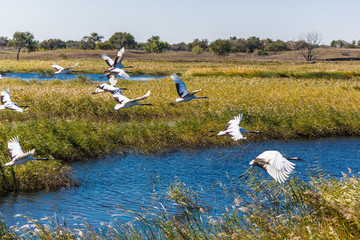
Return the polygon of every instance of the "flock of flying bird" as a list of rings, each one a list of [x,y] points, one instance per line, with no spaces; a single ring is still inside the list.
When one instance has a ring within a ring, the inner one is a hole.
[[[111,84],[104,83],[98,86],[92,94],[107,92],[111,93],[117,103],[113,110],[132,107],[136,105],[153,105],[149,103],[142,104],[138,102],[147,98],[151,95],[149,90],[144,96],[133,99],[129,99],[122,94],[121,90],[126,90],[126,88],[120,88],[116,87],[117,79],[117,75],[125,79],[129,79],[129,75],[125,72],[124,68],[132,68],[132,66],[125,66],[121,64],[124,57],[125,50],[123,47],[118,53],[114,60],[103,54],[102,57],[109,67],[104,73]],[[243,174],[238,177],[247,178],[255,166],[257,166],[268,172],[270,176],[280,183],[285,182],[296,165],[288,160],[303,160],[297,157],[284,157],[280,152],[271,150],[262,153],[250,162],[251,167]],[[8,154],[11,160],[3,166],[17,165],[22,164],[30,160],[47,160],[46,158],[38,159],[31,157],[35,153],[34,149],[24,153],[20,145],[18,137],[16,136],[8,142]],[[237,141],[245,138],[242,133],[255,133],[260,134],[260,131],[249,131],[239,126],[244,114],[240,114],[229,121],[224,131],[220,131],[217,135],[226,135]],[[188,102],[194,99],[208,98],[206,96],[198,97],[194,95],[202,89],[189,92],[184,82],[174,73],[169,77],[174,81],[179,98],[176,99],[176,103]],[[28,106],[19,106],[11,101],[8,89],[1,91],[1,102],[0,109],[7,109],[14,110],[18,112],[24,112],[23,108]],[[52,67],[56,69],[55,74],[64,74],[72,71],[69,69],[76,67],[78,63],[71,67],[64,68],[54,63]],[[171,102],[171,105],[176,104]]]

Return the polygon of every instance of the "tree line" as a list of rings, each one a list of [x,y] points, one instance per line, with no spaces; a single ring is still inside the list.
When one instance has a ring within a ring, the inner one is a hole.
[[[321,35],[315,32],[311,32],[300,35],[297,41],[291,41],[273,40],[269,38],[263,39],[253,36],[246,39],[244,38],[231,37],[228,39],[220,39],[210,42],[206,39],[195,39],[190,43],[180,42],[182,43],[170,44],[161,40],[159,36],[153,36],[144,43],[140,43],[136,42],[135,38],[132,34],[125,32],[116,32],[107,40],[103,41],[105,38],[97,33],[92,33],[88,36],[84,36],[80,41],[64,41],[60,39],[50,39],[39,42],[35,38],[33,34],[29,32],[15,32],[12,39],[0,36],[0,48],[9,47],[17,49],[17,59],[19,59],[19,54],[22,49],[29,51],[45,50],[68,49],[77,49],[90,50],[97,49],[108,50],[119,49],[122,47],[129,49],[134,49],[157,53],[169,50],[172,51],[187,51],[196,54],[201,54],[202,52],[209,51],[216,55],[227,55],[231,53],[251,53],[259,55],[267,55],[271,53],[275,54],[284,51],[299,50],[300,54],[308,61],[314,60],[315,54],[315,49],[320,47]],[[341,40],[335,40],[331,42],[330,46],[339,48],[346,47],[360,47],[360,41],[356,43],[354,40],[351,44]]]

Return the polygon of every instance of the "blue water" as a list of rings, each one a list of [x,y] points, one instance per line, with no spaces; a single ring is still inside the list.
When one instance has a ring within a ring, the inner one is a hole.
[[[215,209],[222,209],[232,203],[223,195],[223,189],[219,186],[219,182],[225,185],[231,185],[230,178],[237,178],[248,167],[251,160],[265,150],[277,150],[288,156],[297,156],[307,161],[296,162],[296,170],[291,176],[296,176],[306,179],[308,170],[320,164],[325,173],[340,178],[343,172],[348,173],[347,167],[351,167],[356,175],[360,170],[360,138],[328,138],[324,139],[283,141],[272,141],[257,143],[249,143],[245,146],[215,148],[192,151],[184,150],[167,154],[153,155],[140,155],[134,154],[109,156],[103,159],[97,159],[72,165],[77,179],[82,183],[80,187],[66,188],[56,191],[43,191],[31,193],[21,193],[8,195],[0,199],[0,211],[8,224],[13,225],[17,224],[21,225],[26,223],[25,219],[12,217],[17,214],[22,214],[37,219],[56,214],[64,216],[70,224],[83,219],[74,219],[75,215],[86,218],[89,223],[96,227],[100,227],[100,222],[111,223],[116,218],[124,221],[129,220],[127,215],[123,215],[122,206],[137,211],[144,207],[148,207],[156,203],[168,188],[170,183],[180,180],[199,194],[203,201],[211,205]],[[265,172],[260,169],[259,177],[273,181]]]
[[[50,80],[69,80],[78,79],[80,75],[88,79],[96,81],[108,81],[108,79],[103,75],[105,74],[59,74],[51,76],[42,75],[38,73],[7,73],[7,74],[1,77],[2,78],[9,78],[22,79],[26,81],[35,80],[43,80],[41,81]],[[158,79],[164,78],[166,76],[151,76],[144,75],[140,76],[130,76],[129,80],[144,81]]]

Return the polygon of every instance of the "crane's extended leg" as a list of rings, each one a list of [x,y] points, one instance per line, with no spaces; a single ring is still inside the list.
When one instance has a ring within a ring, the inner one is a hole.
[[[245,173],[241,174],[238,178],[240,178],[244,177],[243,181],[244,180],[246,180],[250,174],[253,169],[255,165],[252,165],[251,167],[247,169]]]

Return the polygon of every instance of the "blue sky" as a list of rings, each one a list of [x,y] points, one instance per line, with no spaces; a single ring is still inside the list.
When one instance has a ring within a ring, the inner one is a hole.
[[[233,36],[244,38],[255,36],[262,38],[280,39],[285,41],[292,40],[297,40],[299,35],[306,32],[315,31],[321,34],[323,43],[328,44],[333,40],[343,39],[347,41],[360,40],[360,1],[354,0],[304,0],[300,1],[284,0],[247,0],[189,0],[177,1],[155,0],[151,1],[141,0],[134,1],[114,0],[101,1],[97,0],[63,0],[59,1],[49,0],[1,0],[0,27],[0,36],[11,38],[15,31],[28,31],[34,34],[35,38],[40,41],[51,38],[59,38],[63,40],[80,40],[84,36],[94,32],[104,36],[106,41],[114,32],[130,32],[138,42],[144,42],[153,35],[158,35],[162,40],[170,43],[191,42],[195,39],[207,39],[211,42],[217,39],[227,39]]]

